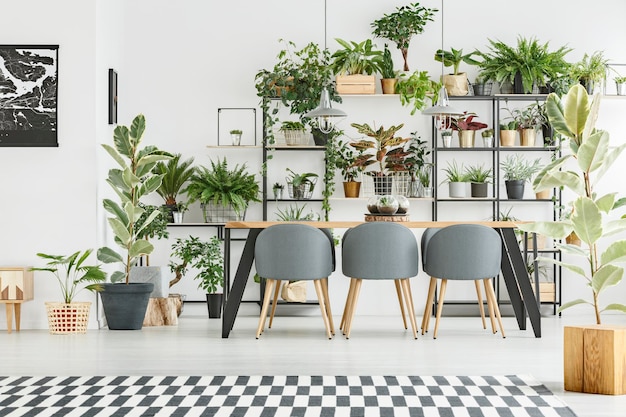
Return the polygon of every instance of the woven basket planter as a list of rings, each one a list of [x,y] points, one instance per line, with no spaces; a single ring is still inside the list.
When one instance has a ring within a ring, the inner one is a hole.
[[[50,334],[53,334],[86,333],[91,303],[92,302],[76,302],[68,304],[57,302],[45,302],[47,313]]]

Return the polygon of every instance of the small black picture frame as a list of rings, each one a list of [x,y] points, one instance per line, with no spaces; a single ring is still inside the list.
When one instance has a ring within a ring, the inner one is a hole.
[[[13,45],[0,45],[0,147],[58,147],[58,53],[59,45],[39,45],[15,44]]]
[[[118,77],[117,72],[113,69],[109,69],[108,72],[108,124],[117,124],[117,83]]]

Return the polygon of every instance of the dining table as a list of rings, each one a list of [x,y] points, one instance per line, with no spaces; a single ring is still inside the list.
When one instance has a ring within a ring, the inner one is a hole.
[[[493,228],[501,235],[502,245],[501,273],[519,329],[527,330],[527,317],[531,324],[535,337],[541,337],[541,317],[538,300],[533,289],[531,280],[522,251],[515,232],[519,222],[513,221],[407,221],[399,223],[411,229],[441,228],[458,224],[478,224]],[[256,240],[262,230],[273,225],[285,223],[280,221],[230,221],[225,223],[224,230],[224,304],[222,318],[222,338],[228,338],[233,328],[247,283],[253,266]],[[231,280],[231,232],[235,230],[247,230],[244,246],[234,276]],[[316,228],[337,229],[349,229],[365,222],[363,221],[296,221]]]

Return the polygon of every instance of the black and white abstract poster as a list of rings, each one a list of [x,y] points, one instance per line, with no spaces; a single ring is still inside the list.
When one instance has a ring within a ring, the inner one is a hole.
[[[58,147],[57,111],[58,95],[58,45],[0,45],[0,147]]]

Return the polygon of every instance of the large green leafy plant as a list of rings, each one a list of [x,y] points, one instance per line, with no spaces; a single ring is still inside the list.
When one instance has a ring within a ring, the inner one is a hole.
[[[160,161],[170,159],[171,155],[152,146],[140,147],[146,125],[144,115],[137,115],[129,128],[119,124],[114,131],[114,146],[102,144],[103,148],[110,154],[120,167],[109,169],[107,181],[119,198],[119,202],[108,199],[103,199],[103,206],[110,215],[107,220],[113,232],[115,243],[122,249],[120,253],[108,247],[103,247],[98,250],[97,258],[104,263],[121,263],[124,267],[124,271],[115,271],[111,276],[111,282],[118,282],[124,280],[128,285],[130,270],[139,257],[150,254],[154,249],[153,245],[144,238],[143,230],[147,228],[161,212],[154,210],[149,216],[142,218],[145,210],[140,204],[140,199],[157,190],[161,184],[162,176],[153,172],[155,165]]]
[[[429,21],[433,21],[434,14],[438,9],[423,7],[417,2],[405,6],[399,7],[392,13],[387,14],[371,23],[373,30],[373,34],[377,37],[388,39],[395,43],[397,47],[401,52],[404,60],[404,71],[409,71],[407,59],[410,42],[414,35],[423,33],[424,27]]]
[[[223,285],[224,271],[224,260],[221,248],[221,242],[217,236],[213,236],[209,241],[203,241],[198,238],[190,235],[188,238],[184,239],[177,238],[175,243],[172,246],[172,256],[179,259],[176,261],[171,261],[169,265],[171,272],[175,273],[176,277],[169,285],[172,285],[180,280],[187,272],[190,266],[194,268],[199,272],[194,278],[199,280],[198,288],[202,289],[208,294],[216,293],[219,287]]]
[[[166,162],[162,161],[158,162],[155,167],[155,173],[162,176],[162,182],[160,187],[155,191],[164,199],[165,205],[173,206],[177,206],[177,197],[185,184],[194,173],[193,165],[194,157],[185,160],[181,160],[182,154],[174,154],[172,158]]]
[[[624,204],[624,199],[617,199],[617,192],[598,195],[593,189],[625,148],[626,143],[614,148],[610,146],[608,132],[594,128],[599,108],[600,97],[596,95],[591,102],[585,89],[580,85],[575,85],[560,99],[554,92],[548,96],[546,104],[547,115],[555,131],[569,139],[570,153],[552,162],[539,173],[533,184],[535,192],[564,186],[577,196],[572,203],[571,215],[565,220],[553,222],[538,222],[520,225],[520,230],[535,232],[560,240],[574,231],[584,244],[584,248],[568,244],[556,245],[566,254],[584,258],[584,266],[541,257],[537,260],[558,263],[570,271],[584,278],[591,291],[592,300],[577,299],[563,304],[559,310],[586,303],[593,307],[597,324],[601,324],[601,312],[609,310],[626,311],[626,305],[614,303],[602,307],[599,300],[600,293],[622,281],[624,269],[620,264],[626,261],[626,240],[614,239],[615,234],[626,230],[626,218],[611,219],[609,215],[617,208]]]

